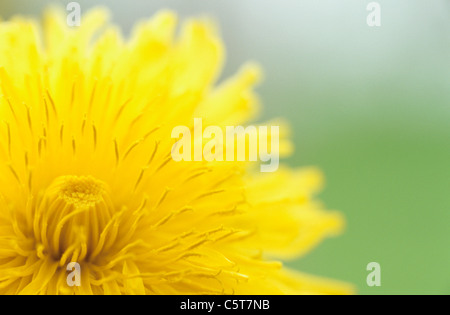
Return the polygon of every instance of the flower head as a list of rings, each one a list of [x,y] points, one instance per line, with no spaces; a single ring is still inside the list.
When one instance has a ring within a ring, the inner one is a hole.
[[[246,124],[258,111],[258,100],[252,89],[260,75],[257,66],[247,65],[235,76],[218,85],[216,81],[223,59],[223,46],[210,22],[189,20],[176,36],[176,16],[170,12],[162,12],[136,27],[130,40],[125,41],[116,29],[107,23],[107,14],[102,10],[93,10],[84,17],[80,28],[68,28],[60,11],[49,10],[41,26],[35,21],[18,17],[0,23],[0,224],[0,294],[169,294],[348,293],[348,285],[315,278],[284,269],[277,258],[303,254],[326,236],[340,231],[343,221],[338,213],[326,211],[313,199],[321,184],[321,174],[315,169],[292,170],[284,168],[273,174],[256,174],[247,162],[174,162],[171,157],[171,129],[177,125],[191,126],[193,117],[203,117],[209,125]],[[81,268],[81,286],[68,287],[66,264],[78,262]],[[282,140],[280,150],[286,152],[290,150],[289,140]]]

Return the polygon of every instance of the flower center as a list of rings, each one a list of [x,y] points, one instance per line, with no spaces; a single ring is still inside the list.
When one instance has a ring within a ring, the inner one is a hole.
[[[60,192],[60,196],[67,204],[71,204],[78,208],[94,206],[98,203],[102,201],[102,195],[104,191],[104,185],[102,182],[95,179],[91,177],[86,177],[69,176],[60,178],[61,182],[56,183]]]
[[[107,184],[90,176],[63,176],[55,179],[53,183],[48,187],[37,210],[34,229],[42,249],[56,259],[63,265],[70,261],[76,262],[91,259],[112,245],[106,240],[101,237],[102,232],[106,229],[114,214],[114,208]]]

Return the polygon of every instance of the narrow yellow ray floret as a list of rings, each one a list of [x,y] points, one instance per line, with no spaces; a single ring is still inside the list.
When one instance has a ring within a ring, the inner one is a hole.
[[[49,10],[42,23],[18,17],[0,23],[0,294],[244,294],[351,293],[351,286],[317,278],[284,269],[277,259],[303,254],[327,236],[340,232],[343,223],[340,214],[323,210],[314,197],[321,184],[321,174],[314,169],[294,171],[284,168],[273,174],[256,174],[244,163],[174,162],[170,154],[173,143],[169,132],[176,125],[192,126],[193,117],[203,117],[208,125],[247,124],[258,111],[258,100],[252,89],[260,75],[257,66],[247,65],[235,76],[217,85],[215,81],[220,71],[224,56],[223,45],[210,23],[194,20],[186,21],[179,35],[175,35],[176,17],[172,12],[160,12],[149,21],[138,25],[129,41],[125,41],[115,27],[108,24],[105,10],[93,10],[84,16],[80,28],[69,28],[59,10]],[[81,286],[68,287],[66,264],[77,261],[81,267]],[[290,142],[284,138],[281,151],[290,152]]]

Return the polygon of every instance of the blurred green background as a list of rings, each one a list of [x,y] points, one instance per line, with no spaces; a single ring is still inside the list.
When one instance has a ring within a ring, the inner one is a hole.
[[[341,210],[349,223],[343,236],[327,240],[307,256],[286,264],[307,272],[352,282],[356,285],[359,294],[450,294],[450,50],[450,2],[443,0],[381,0],[381,27],[368,27],[366,23],[368,1],[356,0],[243,0],[213,1],[209,0],[95,1],[78,1],[84,10],[94,5],[105,4],[112,10],[114,21],[128,31],[136,20],[147,18],[160,8],[170,8],[185,16],[210,14],[219,21],[229,56],[224,76],[232,74],[247,60],[257,60],[265,69],[265,80],[258,90],[266,107],[262,119],[279,116],[288,118],[292,124],[296,153],[286,161],[293,166],[318,165],[325,173],[328,185],[320,197],[329,208]],[[6,17],[16,13],[37,15],[49,1],[1,0],[0,15]],[[368,287],[366,267],[369,262],[381,263],[382,287]],[[55,1],[65,5],[71,1]]]

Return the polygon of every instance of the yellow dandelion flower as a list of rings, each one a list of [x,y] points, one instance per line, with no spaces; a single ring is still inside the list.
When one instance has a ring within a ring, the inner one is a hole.
[[[349,293],[352,288],[345,284],[316,278],[285,269],[277,259],[303,254],[325,237],[341,230],[343,221],[338,213],[325,211],[313,197],[321,185],[321,174],[313,169],[295,171],[284,168],[272,174],[253,173],[248,163],[174,162],[170,154],[173,143],[169,132],[177,125],[192,126],[193,117],[202,117],[211,125],[244,124],[253,118],[258,108],[257,98],[252,90],[259,77],[258,67],[250,65],[233,77],[220,84],[215,84],[224,56],[222,44],[210,22],[195,20],[186,21],[179,35],[175,35],[176,15],[170,12],[161,12],[149,21],[138,25],[129,41],[124,40],[117,29],[109,24],[106,11],[95,9],[84,16],[80,28],[69,28],[61,11],[49,9],[41,26],[37,21],[16,17],[0,24],[0,294],[254,294]],[[68,286],[66,265],[75,261],[80,265],[81,286]],[[290,151],[290,143],[283,139],[280,151]]]

